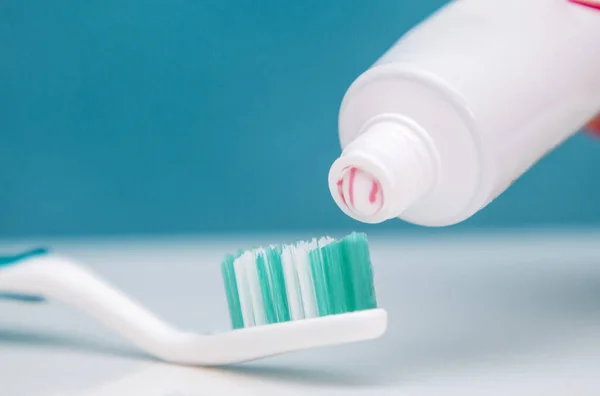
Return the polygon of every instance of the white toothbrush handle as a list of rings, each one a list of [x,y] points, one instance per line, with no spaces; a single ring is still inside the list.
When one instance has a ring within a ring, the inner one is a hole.
[[[78,308],[121,335],[144,350],[158,357],[166,358],[171,354],[171,350],[166,351],[166,346],[186,336],[186,334],[170,326],[123,293],[80,265],[67,259],[51,255],[45,255],[27,259],[5,267],[0,267],[0,291],[31,295],[40,295],[50,299],[54,299]]]
[[[124,294],[75,262],[55,256],[43,254],[32,257],[28,256],[7,262],[0,257],[0,292],[7,292],[27,300],[40,296],[60,301],[78,308],[130,341],[146,352],[162,360],[174,363],[190,365],[222,365],[239,363],[299,350],[367,340],[377,338],[383,334],[387,326],[387,313],[381,309],[373,309],[360,312],[322,317],[262,326],[208,335],[180,331],[170,326]]]

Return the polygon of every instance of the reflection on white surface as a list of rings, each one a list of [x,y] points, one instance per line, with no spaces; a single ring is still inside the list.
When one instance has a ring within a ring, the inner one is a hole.
[[[222,395],[226,396],[259,395],[267,396],[272,395],[293,395],[292,390],[275,383],[263,381],[258,378],[252,377],[221,369],[183,367],[157,363],[112,382],[73,394],[72,396],[196,396],[207,396]]]

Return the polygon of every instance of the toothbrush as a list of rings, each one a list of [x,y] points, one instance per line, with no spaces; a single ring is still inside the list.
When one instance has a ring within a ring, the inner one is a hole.
[[[227,256],[222,263],[222,273],[232,326],[232,331],[213,334],[200,334],[176,329],[75,261],[55,255],[44,249],[37,249],[10,257],[0,257],[0,297],[26,302],[41,302],[47,299],[54,299],[78,308],[148,353],[163,361],[184,365],[214,366],[235,364],[301,350],[375,339],[383,335],[387,327],[387,312],[377,306],[373,283],[373,277],[366,237],[362,234],[351,234],[340,241],[328,238],[286,245],[255,249]]]

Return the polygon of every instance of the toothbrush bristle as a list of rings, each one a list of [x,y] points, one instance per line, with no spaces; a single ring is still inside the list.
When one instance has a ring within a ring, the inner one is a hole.
[[[298,320],[375,308],[377,304],[374,288],[373,274],[366,234],[353,233],[340,240],[329,237],[314,238],[309,241],[299,241],[292,244],[260,248],[239,252],[237,256],[227,255],[222,264],[222,272],[232,325],[234,329]]]

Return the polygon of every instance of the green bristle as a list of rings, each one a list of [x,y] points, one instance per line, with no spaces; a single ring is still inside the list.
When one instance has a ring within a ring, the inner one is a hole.
[[[321,250],[318,248],[309,252],[309,257],[315,292],[317,305],[319,316],[325,316],[331,314],[332,312],[330,300],[330,289],[328,284],[327,275],[325,268],[325,264]]]
[[[340,256],[343,284],[344,285],[345,299],[347,306],[347,312],[352,312],[356,311],[356,302],[355,293],[354,278],[350,260],[348,256],[348,250],[345,243],[341,240],[336,242]]]
[[[271,272],[271,288],[273,297],[274,307],[277,319],[277,322],[282,322],[289,321],[290,317],[283,269],[281,260],[282,246],[266,249],[266,253],[269,264],[269,268]]]
[[[263,302],[265,312],[266,324],[277,323],[277,318],[274,306],[274,299],[271,284],[269,270],[267,262],[267,258],[262,250],[256,255],[257,268]]]
[[[376,308],[377,304],[374,286],[373,272],[370,257],[367,238],[365,234],[352,233],[342,240],[343,252],[349,273],[349,278],[351,281],[354,297],[354,311]]]
[[[227,255],[222,263],[221,270],[225,286],[226,295],[229,309],[231,323],[233,329],[243,328],[244,326],[243,318],[241,308],[235,275],[234,264],[235,257],[231,255]]]
[[[328,289],[329,305],[332,314],[336,314],[348,312],[349,302],[353,302],[353,296],[345,285],[343,271],[344,264],[342,252],[342,245],[337,242],[332,242],[321,249],[327,284]]]

